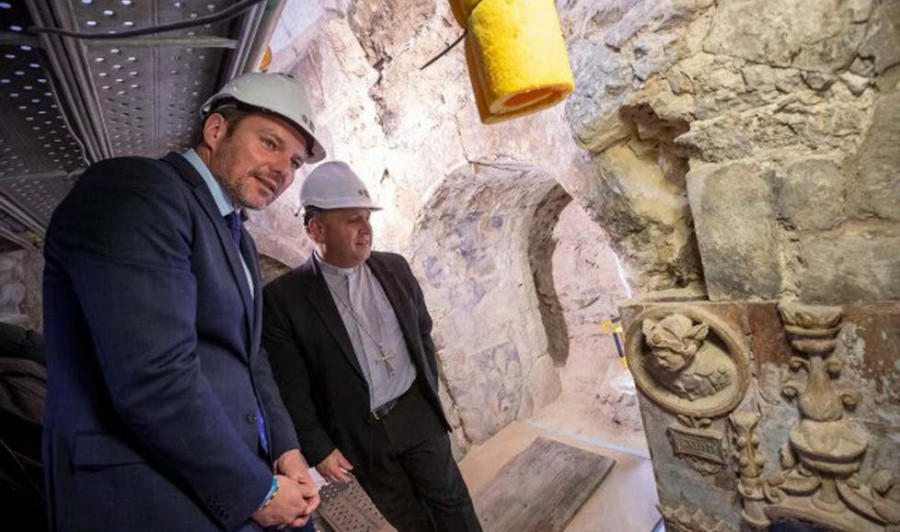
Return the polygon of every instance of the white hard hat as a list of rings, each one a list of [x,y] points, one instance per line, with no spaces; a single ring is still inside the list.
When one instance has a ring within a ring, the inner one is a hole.
[[[230,104],[248,106],[256,110],[276,115],[294,125],[302,134],[308,145],[308,158],[306,162],[313,163],[322,160],[325,156],[325,150],[314,135],[316,129],[313,119],[312,111],[304,88],[292,75],[284,73],[266,73],[256,72],[246,74],[227,83],[221,90],[206,101],[201,108],[201,117],[204,119],[218,107]]]
[[[307,176],[301,185],[299,195],[301,207],[305,209],[311,207],[322,209],[355,208],[365,208],[373,210],[381,210],[373,202],[364,183],[352,170],[346,162],[333,161],[319,165]]]

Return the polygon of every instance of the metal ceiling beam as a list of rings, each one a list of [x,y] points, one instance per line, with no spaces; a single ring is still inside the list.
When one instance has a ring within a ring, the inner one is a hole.
[[[264,16],[267,2],[255,5],[247,11],[240,21],[240,27],[237,38],[240,45],[230,57],[227,65],[223,72],[223,78],[219,80],[218,86],[246,71],[249,57],[249,53],[261,21]],[[251,70],[254,65],[250,65]]]
[[[243,72],[249,72],[255,70],[261,61],[268,45],[280,19],[287,0],[269,0],[266,5],[265,12],[259,26],[256,38],[249,53],[248,60]]]
[[[159,156],[172,143],[184,143],[184,135],[174,135],[178,140],[164,137],[172,131],[172,120],[177,120],[163,110],[151,117],[144,116],[142,144],[124,134],[122,123],[134,120],[122,118],[119,113],[131,116],[125,107],[110,108],[109,97],[119,101],[127,99],[114,97],[125,86],[115,86],[109,81],[97,79],[103,65],[94,63],[94,55],[115,48],[148,48],[154,51],[150,63],[144,63],[142,74],[155,76],[152,81],[158,91],[169,91],[165,76],[170,68],[157,72],[156,68],[162,69],[162,57],[194,49],[219,49],[229,51],[223,57],[224,63],[218,71],[218,78],[211,85],[218,86],[248,69],[249,52],[267,8],[267,2],[259,2],[240,14],[229,24],[219,23],[209,30],[209,23],[179,34],[158,36],[152,35],[96,40],[86,40],[42,32],[38,41],[49,57],[54,78],[59,81],[60,97],[64,99],[76,136],[83,140],[90,163],[119,155]],[[105,13],[122,9],[116,4],[100,7],[100,0],[82,5],[71,0],[24,0],[36,25],[78,32],[85,26],[94,26],[98,30],[114,31],[108,25],[118,17],[104,17]],[[171,20],[173,14],[187,17],[189,2],[170,4],[153,2],[149,18],[146,11],[134,12],[138,26],[166,22],[163,16]],[[152,106],[160,101],[145,81],[140,92],[147,92],[146,105]],[[233,27],[230,35],[211,35],[212,30]],[[182,103],[198,97],[189,91]],[[110,80],[121,77],[121,74],[106,72]],[[174,128],[181,131],[195,124]],[[182,79],[182,86],[193,82]]]
[[[213,37],[198,36],[194,37],[172,37],[168,38],[152,37],[135,37],[119,39],[110,39],[102,41],[105,46],[154,47],[206,48],[215,48],[236,49],[239,45],[239,41],[233,39],[221,37]]]
[[[86,167],[81,167],[69,172],[61,170],[56,171],[42,172],[28,173],[26,177],[30,180],[45,180],[56,179],[67,176],[78,176],[86,170]],[[2,184],[5,178],[0,178],[0,184]]]
[[[202,48],[222,48],[235,49],[238,45],[238,40],[222,37],[200,36],[202,37],[136,37],[116,39],[105,39],[102,44],[110,46],[140,46],[159,47],[168,46]],[[43,47],[39,37],[17,33],[5,32],[0,32],[0,45],[9,45],[18,46],[25,45],[37,48]]]
[[[111,156],[111,150],[108,142],[103,142],[103,136],[98,134],[103,128],[94,104],[87,99],[85,91],[90,85],[84,82],[84,67],[78,61],[80,54],[73,48],[75,43],[70,39],[42,33],[39,37],[41,45],[49,60],[52,73],[51,80],[58,98],[66,108],[64,114],[70,122],[69,127],[84,146],[90,162],[95,162]],[[43,26],[60,26],[71,28],[72,21],[56,23],[57,19],[51,6],[51,2],[36,0],[25,0],[25,4],[36,25]]]
[[[256,70],[287,0],[268,0],[257,3],[227,21],[203,23],[204,12],[220,11],[236,4],[238,0],[218,0],[215,5],[199,0],[150,0],[126,4],[117,0],[18,0],[21,13],[32,20],[19,23],[22,27],[57,28],[75,32],[111,33],[134,25],[152,30],[154,26],[200,18],[200,23],[189,28],[162,33],[116,37],[100,41],[44,32],[37,35],[0,31],[0,45],[20,47],[39,55],[46,84],[56,98],[49,115],[59,111],[64,124],[74,137],[60,143],[58,131],[47,137],[27,137],[31,124],[41,123],[32,104],[10,109],[29,128],[11,126],[5,131],[20,141],[6,144],[38,155],[35,161],[42,160],[41,149],[51,152],[46,161],[55,161],[52,151],[63,145],[79,153],[75,167],[82,165],[80,142],[86,163],[120,155],[159,156],[167,150],[187,147],[196,133],[196,109],[220,84],[245,72]],[[34,167],[30,164],[24,171],[0,173],[0,212],[6,213],[17,225],[0,228],[0,237],[30,248],[44,232],[51,210],[61,200],[83,168],[71,173],[74,165],[64,166],[58,171],[48,171],[52,166]]]
[[[34,242],[18,233],[16,233],[7,228],[4,224],[0,224],[0,237],[14,243],[23,248],[31,250],[36,250],[38,249]]]

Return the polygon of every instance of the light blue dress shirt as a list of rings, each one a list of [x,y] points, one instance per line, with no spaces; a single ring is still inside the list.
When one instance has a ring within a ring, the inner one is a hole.
[[[223,218],[235,211],[233,203],[228,197],[220,182],[214,177],[209,169],[194,149],[190,149],[182,154],[192,165],[202,177],[211,193],[218,208]],[[254,284],[250,271],[242,254],[238,253],[247,281],[250,290],[251,298],[254,297]]]

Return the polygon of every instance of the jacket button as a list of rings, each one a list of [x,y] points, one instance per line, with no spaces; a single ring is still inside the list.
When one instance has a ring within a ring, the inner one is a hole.
[[[247,422],[252,424],[257,422],[257,417],[256,413],[252,413],[247,415]]]

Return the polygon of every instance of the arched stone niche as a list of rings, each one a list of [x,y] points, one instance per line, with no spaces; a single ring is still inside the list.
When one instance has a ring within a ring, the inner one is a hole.
[[[421,281],[434,322],[434,334],[445,382],[469,442],[482,442],[515,419],[525,417],[558,397],[561,388],[547,332],[541,307],[555,305],[548,262],[552,253],[545,245],[559,212],[570,199],[549,173],[526,165],[477,163],[457,169],[446,178],[427,201],[417,221],[410,243],[412,267]],[[538,295],[538,284],[547,297],[543,303]]]

